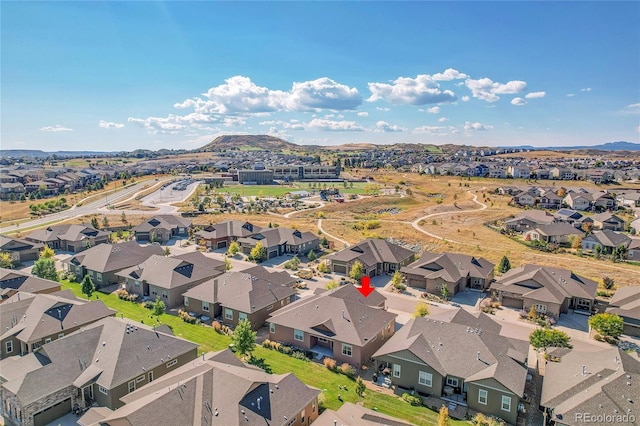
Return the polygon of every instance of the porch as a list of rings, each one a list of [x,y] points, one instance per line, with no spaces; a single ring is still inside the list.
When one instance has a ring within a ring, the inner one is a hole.
[[[463,420],[466,416],[468,411],[468,407],[451,400],[447,397],[441,397],[430,396],[426,397],[422,397],[424,405],[432,409],[432,410],[439,411],[440,407],[444,405],[448,407],[449,416],[453,418]]]
[[[328,347],[319,345],[314,345],[311,349],[314,359],[315,360],[321,361],[323,358],[328,357],[333,357],[333,349]]]

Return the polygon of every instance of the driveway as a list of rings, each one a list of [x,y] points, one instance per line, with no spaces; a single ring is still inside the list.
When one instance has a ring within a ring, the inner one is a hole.
[[[557,322],[556,326],[561,329],[565,328],[584,332],[588,333],[589,329],[588,322],[589,316],[585,315],[577,314],[570,311],[569,313],[565,314],[561,314]]]
[[[465,306],[473,307],[475,308],[479,300],[480,300],[487,295],[485,293],[467,290],[468,291],[459,292],[450,300],[453,302]]]

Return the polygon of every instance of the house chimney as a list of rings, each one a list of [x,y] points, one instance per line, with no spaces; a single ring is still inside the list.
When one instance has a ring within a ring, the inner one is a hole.
[[[586,365],[582,365],[582,375],[585,376],[587,375],[587,367]]]
[[[477,354],[477,360],[480,361],[480,351],[478,351]]]

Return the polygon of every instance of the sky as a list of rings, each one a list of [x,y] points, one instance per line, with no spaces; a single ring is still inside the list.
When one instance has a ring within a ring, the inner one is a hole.
[[[639,142],[640,134],[640,2],[118,2],[5,2],[1,4],[0,147],[6,149],[129,151],[136,149],[195,149],[223,134],[270,134],[298,144],[398,143],[461,144],[480,146],[554,146],[593,145],[613,141]]]

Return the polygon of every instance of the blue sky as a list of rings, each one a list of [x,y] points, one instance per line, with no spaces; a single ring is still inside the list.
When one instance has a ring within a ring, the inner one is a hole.
[[[640,2],[353,2],[3,2],[1,13],[1,144],[3,149],[77,150],[132,150],[138,148],[198,148],[218,135],[234,133],[271,134],[299,144],[385,143],[416,142],[440,144],[565,146],[597,144],[616,140],[639,141],[640,129]]]

